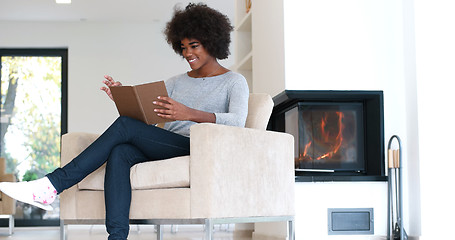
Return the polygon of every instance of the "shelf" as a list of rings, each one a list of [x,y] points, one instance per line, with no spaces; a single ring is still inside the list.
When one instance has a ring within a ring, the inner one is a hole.
[[[236,32],[237,31],[251,32],[252,19],[251,12],[250,10],[250,12],[246,14],[244,18],[241,19],[236,28]]]
[[[236,69],[243,70],[252,70],[252,52],[250,52],[237,64]]]
[[[247,81],[251,93],[253,89],[253,64],[252,29],[252,9],[248,12],[246,12],[245,4],[244,0],[236,0],[236,16],[235,37],[236,47],[235,52],[236,58],[236,62],[234,66],[235,71],[243,75]]]

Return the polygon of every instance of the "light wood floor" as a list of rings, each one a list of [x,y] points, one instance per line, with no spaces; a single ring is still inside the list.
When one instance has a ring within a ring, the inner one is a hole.
[[[23,228],[16,227],[13,236],[7,236],[8,228],[0,228],[0,240],[59,240],[59,227],[45,227]],[[68,228],[68,240],[107,240],[107,234],[103,225],[70,225]],[[171,233],[170,227],[166,226],[164,230],[163,240],[202,240],[204,236],[203,226],[179,226],[177,233]],[[156,240],[156,234],[153,225],[140,225],[139,228],[135,225],[131,225],[128,240]],[[233,228],[226,229],[227,225],[219,226],[215,226],[214,237],[215,240],[250,240],[252,239],[244,235],[234,237]]]

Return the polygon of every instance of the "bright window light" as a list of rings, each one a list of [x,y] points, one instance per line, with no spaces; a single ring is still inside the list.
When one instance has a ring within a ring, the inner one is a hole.
[[[56,0],[56,3],[59,4],[71,4],[71,0]]]

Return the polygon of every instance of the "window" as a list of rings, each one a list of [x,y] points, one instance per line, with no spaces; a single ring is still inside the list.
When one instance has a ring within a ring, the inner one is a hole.
[[[1,143],[0,148],[2,157],[6,159],[7,165],[7,172],[13,173],[18,181],[29,181],[39,178],[52,171],[60,165],[60,143],[61,135],[67,132],[67,62],[67,49],[0,49],[0,72],[1,110],[0,117],[1,129],[0,133]],[[16,226],[59,225],[59,205],[58,200],[52,204],[54,211],[48,212],[21,202],[17,203]]]

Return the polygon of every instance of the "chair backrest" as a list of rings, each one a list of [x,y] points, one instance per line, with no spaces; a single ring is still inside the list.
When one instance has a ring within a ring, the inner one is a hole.
[[[272,99],[270,95],[262,93],[252,93],[249,95],[248,110],[248,114],[245,126],[248,128],[261,129],[265,130],[269,121],[273,108],[274,104]]]

